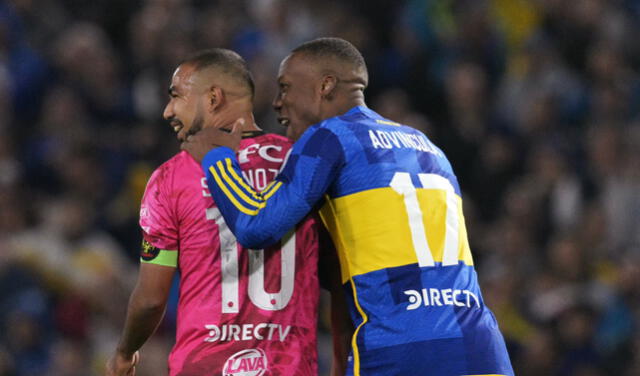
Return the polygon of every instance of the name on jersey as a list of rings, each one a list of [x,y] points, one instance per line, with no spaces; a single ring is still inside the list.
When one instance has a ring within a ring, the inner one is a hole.
[[[253,169],[242,170],[242,176],[252,188],[258,191],[261,191],[265,189],[271,181],[275,179],[280,172],[280,169],[270,168],[257,168]],[[206,177],[202,177],[201,180],[202,193],[203,197],[212,197],[208,187]]]
[[[277,341],[284,342],[290,331],[291,325],[284,326],[279,324],[269,323],[261,323],[257,324],[244,324],[240,325],[234,324],[224,324],[220,326],[215,324],[205,325],[205,329],[209,330],[208,336],[203,340],[206,342],[241,341],[249,341],[255,339],[260,340]]]
[[[428,152],[442,157],[442,153],[434,147],[432,143],[423,135],[412,134],[398,131],[369,130],[369,136],[373,147],[377,149],[408,148],[424,152]]]
[[[403,293],[408,296],[408,300],[409,304],[406,308],[406,310],[414,310],[423,306],[427,307],[448,306],[454,306],[471,308],[472,306],[480,307],[480,303],[477,295],[468,290],[450,289],[423,288],[421,291],[413,290],[407,290]]]
[[[242,174],[245,180],[255,189],[259,191],[264,190],[267,186],[279,173],[279,169],[269,168],[257,168],[255,169],[242,170]]]

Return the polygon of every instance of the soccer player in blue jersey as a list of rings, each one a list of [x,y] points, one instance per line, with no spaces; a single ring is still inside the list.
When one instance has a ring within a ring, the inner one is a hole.
[[[317,208],[338,249],[343,283],[348,293],[348,302],[354,327],[348,375],[514,375],[503,339],[493,315],[483,301],[468,243],[458,182],[444,153],[419,131],[384,118],[366,107],[364,97],[368,76],[364,59],[353,45],[339,38],[320,38],[298,46],[281,64],[278,79],[279,91],[274,103],[281,124],[287,126],[287,135],[297,140],[285,168],[272,184],[260,193],[253,191],[243,179],[233,150],[241,137],[236,125],[230,134],[211,129],[192,136],[182,146],[202,163],[211,191],[230,228],[240,243],[249,248],[262,248],[277,241],[309,212]]]

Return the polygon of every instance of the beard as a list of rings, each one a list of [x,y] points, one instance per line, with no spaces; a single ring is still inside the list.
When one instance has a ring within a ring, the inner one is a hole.
[[[187,133],[187,136],[196,134],[197,133],[201,130],[203,129],[204,121],[204,117],[202,111],[199,109],[196,114],[192,123],[192,125]]]

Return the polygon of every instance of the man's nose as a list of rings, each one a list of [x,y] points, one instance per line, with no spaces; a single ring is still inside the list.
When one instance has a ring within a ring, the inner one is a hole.
[[[163,113],[163,118],[166,120],[168,120],[174,117],[173,109],[170,103],[168,103],[165,107]]]
[[[273,100],[272,103],[272,107],[273,107],[275,111],[279,112],[282,106],[282,101],[279,95],[276,95]]]

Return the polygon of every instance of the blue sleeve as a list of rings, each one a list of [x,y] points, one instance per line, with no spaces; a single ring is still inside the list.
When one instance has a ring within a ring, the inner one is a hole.
[[[272,183],[259,194],[242,178],[241,170],[234,153],[230,148],[222,147],[211,150],[202,161],[202,167],[205,173],[210,191],[228,226],[242,245],[248,248],[258,249],[271,245],[278,241],[310,212],[314,206],[322,197],[338,174],[344,160],[343,148],[336,135],[328,129],[316,126],[304,133],[302,138],[295,144],[285,167]]]

